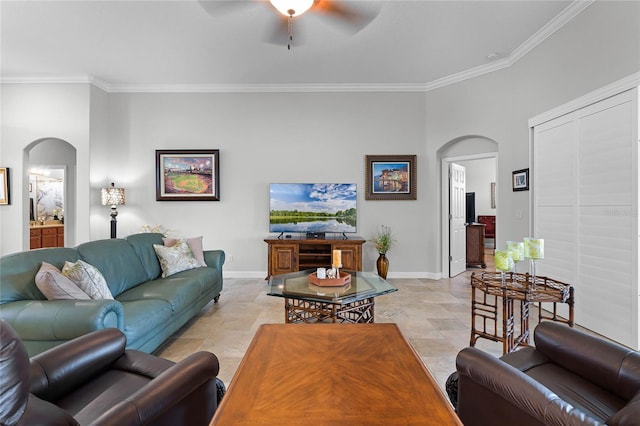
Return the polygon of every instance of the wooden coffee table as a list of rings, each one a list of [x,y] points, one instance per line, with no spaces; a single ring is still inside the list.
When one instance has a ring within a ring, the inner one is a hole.
[[[276,324],[262,325],[256,334],[230,384],[228,389],[210,425],[354,425],[358,424],[401,425],[461,425],[449,402],[409,342],[404,338],[396,324],[312,324],[304,326],[292,324]]]

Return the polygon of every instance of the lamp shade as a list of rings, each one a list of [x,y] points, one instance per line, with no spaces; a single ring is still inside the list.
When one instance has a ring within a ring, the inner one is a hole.
[[[310,9],[314,2],[314,0],[270,0],[270,3],[281,13],[286,16],[298,16]]]
[[[112,182],[111,187],[103,188],[101,192],[101,197],[102,205],[109,205],[113,206],[125,204],[125,188],[116,188]]]

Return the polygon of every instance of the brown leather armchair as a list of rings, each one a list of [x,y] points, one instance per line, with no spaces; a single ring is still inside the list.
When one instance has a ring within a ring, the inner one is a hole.
[[[177,363],[135,350],[125,350],[126,340],[122,332],[113,328],[96,331],[62,344],[29,359],[23,344],[13,329],[4,320],[0,322],[0,425],[118,425],[207,425],[217,407],[216,388],[216,376],[219,370],[218,358],[209,352],[198,352]]]
[[[535,348],[527,347],[498,358],[471,347],[461,350],[456,360],[458,379],[457,402],[457,413],[466,426],[506,424],[521,425],[594,425],[605,424],[615,426],[640,425],[640,354],[628,348],[553,322],[541,322],[534,331]]]

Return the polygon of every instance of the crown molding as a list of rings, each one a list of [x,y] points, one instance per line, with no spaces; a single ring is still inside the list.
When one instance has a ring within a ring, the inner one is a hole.
[[[532,50],[543,42],[553,34],[568,23],[593,3],[596,0],[575,0],[568,6],[545,25],[532,36],[510,54],[509,58],[512,65],[525,56]]]
[[[125,84],[111,83],[93,75],[23,76],[0,77],[0,84],[20,84],[24,83],[39,84],[90,84],[106,92],[113,93],[278,93],[297,92],[301,93],[322,92],[426,92],[447,86],[506,68],[510,67],[592,4],[596,0],[575,0],[503,60],[496,61],[425,83],[355,83],[333,84]]]

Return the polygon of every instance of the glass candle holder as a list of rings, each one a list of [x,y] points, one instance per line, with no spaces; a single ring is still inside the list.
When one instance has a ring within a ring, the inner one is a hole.
[[[514,264],[511,254],[508,250],[496,250],[494,255],[495,265],[496,269],[501,272],[501,280],[503,288],[506,284],[505,279],[505,273],[513,268]]]
[[[513,278],[513,282],[515,283],[517,279],[517,266],[518,262],[524,260],[524,242],[516,241],[506,241],[506,248],[511,254],[514,263],[513,272],[514,273]]]
[[[530,259],[531,263],[532,286],[535,287],[536,269],[536,262],[539,260],[544,258],[544,239],[536,238],[524,238],[524,257]]]

